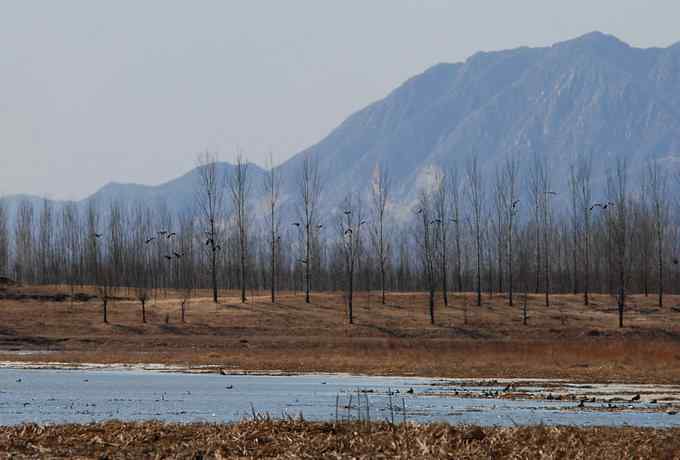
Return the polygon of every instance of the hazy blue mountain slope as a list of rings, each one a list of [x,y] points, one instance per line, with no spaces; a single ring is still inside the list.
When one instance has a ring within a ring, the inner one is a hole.
[[[555,189],[566,193],[569,166],[577,154],[592,154],[596,185],[595,198],[602,198],[605,170],[619,158],[627,158],[632,177],[636,177],[646,159],[658,159],[673,167],[680,164],[680,44],[665,48],[637,49],[609,35],[596,32],[545,48],[527,48],[475,54],[462,63],[437,65],[410,79],[382,99],[351,115],[325,138],[279,166],[284,182],[283,198],[287,201],[287,214],[292,218],[299,191],[298,177],[304,155],[317,158],[323,178],[325,208],[336,207],[350,190],[368,193],[374,168],[381,163],[388,166],[394,187],[394,197],[404,210],[411,203],[430,169],[456,166],[462,170],[470,156],[476,155],[486,176],[486,183],[491,184],[496,169],[507,155],[517,155],[526,177],[535,154],[544,157],[550,165]],[[170,209],[183,209],[191,205],[196,172],[191,172],[177,179],[154,187],[129,184],[109,184],[93,195],[101,204],[117,199],[127,201],[167,202]],[[252,166],[254,200],[262,202],[262,169]],[[225,163],[219,166],[225,175],[231,166]]]

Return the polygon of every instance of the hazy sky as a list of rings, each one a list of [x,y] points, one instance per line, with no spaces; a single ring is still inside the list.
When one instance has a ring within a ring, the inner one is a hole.
[[[382,97],[405,80],[438,62],[457,62],[480,50],[547,45],[595,30],[611,33],[636,46],[667,46],[680,40],[680,0],[498,0],[452,1],[424,0],[188,1],[61,1],[0,0],[0,195],[24,192],[59,198],[81,198],[110,181],[158,184],[193,168],[197,153],[208,148],[219,152],[221,159],[230,160],[237,148],[260,165],[271,151],[277,163],[321,139],[350,113]]]

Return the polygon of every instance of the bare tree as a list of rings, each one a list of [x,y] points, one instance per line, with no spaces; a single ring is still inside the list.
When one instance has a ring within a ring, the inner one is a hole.
[[[342,211],[343,215],[339,217],[339,227],[342,253],[344,262],[346,278],[346,299],[348,320],[349,324],[353,324],[353,295],[354,287],[355,267],[360,256],[361,246],[361,227],[366,224],[363,214],[363,207],[360,199],[349,194],[344,200],[342,206]]]
[[[492,217],[493,221],[491,225],[495,239],[495,257],[497,277],[498,284],[497,289],[499,293],[503,293],[503,285],[504,255],[506,251],[507,244],[506,240],[507,226],[507,220],[508,216],[506,211],[507,205],[507,181],[503,170],[497,165],[495,172],[495,180],[493,192],[494,210]],[[493,289],[493,286],[489,286],[490,293]],[[492,272],[491,266],[488,273]],[[487,249],[491,252],[491,246]]]
[[[592,160],[590,155],[580,155],[576,161],[576,165],[572,167],[571,172],[570,183],[572,191],[572,208],[574,223],[573,230],[575,234],[578,229],[582,230],[581,236],[583,253],[583,284],[584,306],[589,304],[591,257],[590,251],[591,237],[591,224],[592,212],[596,206],[592,201],[591,182]]]
[[[1,200],[0,203],[0,276],[8,276],[9,258],[9,233],[8,224],[9,218],[6,206]]]
[[[476,263],[476,279],[477,301],[477,306],[481,306],[482,302],[481,289],[482,253],[482,222],[484,207],[484,191],[482,177],[479,167],[477,157],[473,156],[468,162],[467,167],[467,179],[469,187],[470,201],[472,212],[475,241]]]
[[[531,183],[530,188],[536,207],[535,211],[537,230],[537,273],[540,273],[542,268],[544,278],[543,278],[545,297],[545,305],[550,306],[551,276],[550,233],[550,228],[552,224],[552,197],[558,194],[550,189],[550,182],[549,167],[547,163],[547,159],[538,155],[535,155],[530,178]],[[537,293],[539,281],[539,274],[537,274]],[[543,267],[541,267],[541,259],[543,262]]]
[[[454,219],[449,215],[449,211],[451,199],[451,191],[449,187],[449,182],[446,177],[446,174],[438,170],[435,174],[434,179],[434,184],[435,188],[433,193],[434,209],[434,218],[433,222],[435,232],[438,262],[440,273],[439,275],[442,289],[442,295],[445,307],[448,307],[448,243],[449,225]]]
[[[389,244],[389,240],[386,238],[385,219],[388,202],[390,194],[391,184],[388,168],[384,166],[377,165],[374,171],[371,191],[371,195],[373,210],[374,222],[371,228],[372,241],[374,246],[380,274],[381,302],[384,305],[386,301],[386,275],[388,256],[390,251]]]
[[[312,265],[312,239],[314,235],[314,226],[317,225],[318,214],[318,207],[322,190],[322,186],[321,177],[319,171],[318,161],[309,154],[303,157],[298,183],[301,202],[299,212],[302,221],[304,236],[304,247],[305,255],[304,259],[305,281],[305,302],[310,304],[310,294],[312,287],[311,267]]]
[[[34,243],[33,233],[34,219],[33,207],[30,201],[26,200],[22,200],[18,205],[16,211],[14,244],[15,248],[15,257],[14,266],[15,276],[18,280],[29,283],[34,281],[33,273]]]
[[[220,245],[217,239],[218,235],[218,226],[221,222],[224,188],[222,181],[218,175],[217,166],[217,155],[206,152],[198,156],[197,179],[195,194],[195,199],[199,212],[199,218],[206,237],[205,246],[210,250],[210,265],[211,283],[213,294],[213,302],[218,303],[217,272],[217,252]]]
[[[507,244],[508,288],[508,304],[513,307],[513,256],[514,222],[519,210],[520,204],[518,186],[519,162],[516,157],[508,156],[504,164],[503,174],[504,176],[503,198],[502,202],[506,215],[505,221],[507,226],[506,232]]]
[[[248,174],[248,163],[241,154],[237,154],[234,166],[228,180],[235,221],[237,227],[238,233],[239,273],[239,281],[242,303],[246,303],[246,285],[248,277],[247,267],[248,257],[248,229],[249,225],[248,216],[248,197],[250,193],[250,182]]]
[[[282,183],[281,177],[278,171],[274,166],[271,154],[268,161],[268,171],[264,178],[264,189],[267,196],[268,212],[266,218],[270,231],[270,276],[271,302],[275,304],[276,296],[279,262],[277,256],[279,252],[279,247],[281,238],[279,209],[280,205],[280,191]]]
[[[433,231],[434,221],[433,222],[434,211],[433,200],[431,191],[427,190],[420,190],[418,197],[418,208],[415,212],[419,217],[422,224],[421,228],[416,233],[417,246],[419,251],[424,274],[426,279],[429,297],[429,313],[431,325],[435,323],[435,315],[434,308],[436,284],[436,274],[435,265],[437,248],[436,247],[436,239]]]
[[[617,159],[613,178],[614,204],[614,210],[613,227],[618,269],[618,282],[619,286],[618,293],[619,328],[623,328],[623,320],[625,304],[627,273],[626,269],[628,260],[629,250],[627,242],[628,236],[628,220],[627,171],[627,163],[626,159]]]
[[[179,241],[178,251],[174,254],[179,265],[179,279],[178,283],[181,290],[180,321],[186,323],[186,312],[187,306],[192,296],[196,283],[194,244],[197,237],[195,229],[195,220],[192,212],[185,212],[179,217],[179,222],[181,235]]]
[[[456,261],[455,270],[457,289],[459,293],[463,291],[462,259],[461,236],[461,217],[460,212],[462,204],[458,170],[455,166],[448,170],[447,175],[448,185],[451,195],[452,215],[451,219],[454,227],[454,233],[455,253]]]
[[[654,229],[657,254],[657,271],[658,283],[657,287],[658,295],[658,303],[659,307],[663,307],[664,284],[664,254],[663,256],[665,236],[668,224],[669,204],[667,196],[667,175],[657,161],[651,161],[648,165],[647,173],[651,204],[653,212]]]

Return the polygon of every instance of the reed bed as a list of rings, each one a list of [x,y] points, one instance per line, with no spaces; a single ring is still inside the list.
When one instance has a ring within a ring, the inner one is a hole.
[[[461,426],[442,424],[421,425],[410,423],[395,424],[384,422],[319,423],[300,420],[272,420],[259,417],[253,420],[230,424],[173,424],[157,422],[127,423],[116,421],[95,424],[43,426],[34,424],[0,428],[0,458],[183,458],[206,459],[241,458],[332,458],[465,459],[503,458],[552,459],[591,458],[620,460],[624,458],[680,458],[680,429],[608,428],[590,427],[586,428],[537,426],[513,428]]]

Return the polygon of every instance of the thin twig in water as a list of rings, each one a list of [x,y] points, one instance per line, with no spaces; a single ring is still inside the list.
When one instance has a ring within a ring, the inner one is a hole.
[[[339,393],[336,393],[336,397],[335,414],[335,422],[337,425],[338,421],[338,413],[339,397]]]
[[[351,416],[352,398],[352,393],[350,393],[348,406],[347,407],[347,420],[348,422],[351,421]]]

